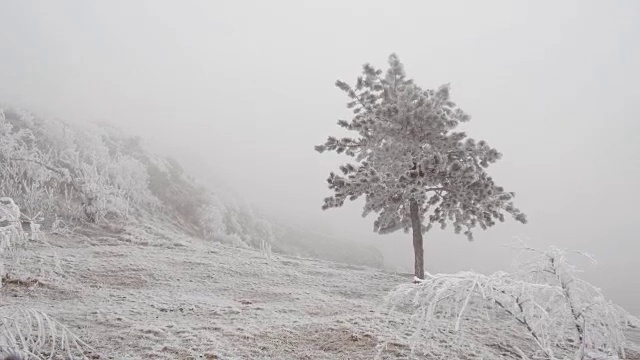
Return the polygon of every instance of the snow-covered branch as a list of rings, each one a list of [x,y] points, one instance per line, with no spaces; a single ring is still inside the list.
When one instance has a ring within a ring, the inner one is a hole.
[[[502,272],[486,275],[470,272],[462,272],[455,274],[427,274],[424,280],[399,286],[389,294],[386,304],[392,312],[392,318],[404,318],[404,327],[398,328],[398,334],[411,334],[406,340],[410,342],[414,350],[422,354],[435,356],[434,348],[441,349],[438,343],[446,333],[452,353],[491,353],[495,350],[490,344],[499,343],[501,349],[509,349],[509,354],[520,354],[516,358],[562,359],[566,358],[587,359],[604,359],[625,358],[625,344],[624,329],[634,319],[622,309],[614,305],[604,297],[600,290],[577,277],[578,270],[567,261],[567,253],[555,247],[543,252],[526,247],[523,251],[524,257],[518,271],[512,274]]]

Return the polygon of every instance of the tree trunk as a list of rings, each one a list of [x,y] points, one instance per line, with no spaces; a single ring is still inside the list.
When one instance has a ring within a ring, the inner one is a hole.
[[[419,207],[417,201],[412,199],[410,202],[410,215],[413,233],[413,242],[415,262],[414,269],[414,273],[417,278],[421,279],[425,279],[424,264],[424,254],[423,243],[422,226],[420,217],[419,212]]]

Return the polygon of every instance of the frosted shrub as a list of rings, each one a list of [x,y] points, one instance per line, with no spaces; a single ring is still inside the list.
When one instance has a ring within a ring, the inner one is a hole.
[[[201,230],[202,236],[206,239],[213,239],[215,240],[226,233],[226,226],[224,222],[224,209],[209,203],[208,205],[202,206],[198,214],[199,224],[198,224]]]
[[[9,271],[14,270],[22,257],[28,241],[39,240],[41,237],[40,225],[35,222],[35,219],[30,219],[21,213],[20,209],[11,198],[3,197],[0,200],[0,288]],[[29,230],[24,232],[22,225],[23,220],[29,221]]]
[[[20,307],[0,305],[0,341],[0,356],[7,352],[18,355],[27,359],[53,359],[55,355],[61,355],[68,359],[87,359],[86,353],[94,350],[81,340],[62,324],[41,311]]]
[[[25,212],[31,215],[43,209],[51,209],[54,205],[52,198],[53,188],[52,183],[56,183],[56,178],[59,174],[52,172],[41,165],[46,157],[35,146],[35,137],[29,129],[15,129],[7,119],[3,110],[0,108],[0,196],[9,197],[20,202]]]
[[[23,212],[31,217],[41,213],[44,217],[64,216],[77,219],[83,218],[92,222],[100,222],[108,218],[128,218],[134,209],[156,209],[160,204],[149,188],[149,176],[145,165],[133,156],[126,136],[116,137],[114,131],[97,125],[74,126],[55,120],[39,119],[28,113],[17,111],[5,111],[0,108],[0,195],[10,197],[20,202]]]
[[[625,337],[623,331],[632,317],[627,313],[604,298],[600,290],[578,277],[578,270],[568,262],[566,252],[556,248],[546,251],[524,248],[519,271],[513,274],[502,272],[486,275],[470,272],[462,272],[455,274],[427,274],[426,279],[399,286],[389,294],[386,303],[393,316],[403,319],[400,325],[392,326],[396,331],[380,345],[380,354],[394,337],[410,343],[415,354],[422,354],[436,358],[465,355],[471,358],[502,357],[554,359],[613,359],[624,358]]]
[[[32,309],[5,305],[0,302],[0,356],[8,351],[28,358],[41,359],[51,358],[55,354],[66,354],[70,358],[84,358],[83,352],[92,349],[72,333],[64,326],[44,313]],[[0,287],[7,278],[5,271],[5,263],[10,260],[15,260],[18,249],[24,246],[27,241],[40,237],[39,225],[35,223],[34,219],[30,219],[30,229],[28,233],[24,232],[21,225],[21,214],[20,209],[11,198],[3,197],[0,200]]]
[[[233,234],[225,234],[223,237],[223,242],[226,242],[232,244],[232,246],[242,248],[249,248],[249,245],[237,234],[235,233],[231,233]]]
[[[0,200],[0,286],[5,273],[5,267],[6,259],[9,254],[17,244],[22,242],[25,238],[20,223],[20,211],[18,207],[11,198],[3,197]]]

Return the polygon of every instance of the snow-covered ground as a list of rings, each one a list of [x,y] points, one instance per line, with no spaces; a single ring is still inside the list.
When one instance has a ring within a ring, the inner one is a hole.
[[[48,244],[36,243],[34,253],[27,255],[22,265],[41,278],[43,284],[30,288],[22,284],[7,284],[1,291],[3,305],[20,305],[41,310],[57,319],[106,358],[117,359],[373,359],[379,338],[385,331],[385,322],[378,310],[384,296],[396,285],[409,280],[405,277],[370,269],[314,260],[274,255],[269,262],[260,252],[182,237],[157,236],[131,229],[119,234],[85,231],[85,236],[47,237]],[[402,342],[389,345],[384,359],[406,358],[409,350]]]
[[[408,279],[368,269],[314,260],[307,260],[274,255],[269,262],[260,252],[190,239],[148,239],[130,234],[112,235],[87,233],[87,237],[48,237],[51,247],[40,245],[36,252],[22,262],[35,273],[57,260],[59,267],[56,275],[47,275],[43,285],[30,289],[23,285],[8,284],[2,290],[2,304],[16,304],[41,310],[57,319],[101,353],[113,359],[226,359],[235,358],[268,359],[371,359],[376,352],[375,326],[379,321],[375,311],[382,297],[395,285]],[[45,265],[39,265],[42,258]]]

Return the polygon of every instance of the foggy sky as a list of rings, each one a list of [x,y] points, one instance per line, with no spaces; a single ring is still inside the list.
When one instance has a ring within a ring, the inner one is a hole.
[[[349,117],[345,97],[333,84],[337,78],[353,83],[365,61],[384,68],[388,54],[395,51],[404,63],[409,76],[425,89],[451,82],[453,99],[473,118],[463,129],[472,137],[485,140],[503,153],[503,159],[489,170],[499,184],[517,193],[516,204],[531,220],[526,226],[511,220],[484,232],[477,230],[474,243],[449,231],[431,231],[425,237],[426,267],[431,272],[467,270],[492,271],[510,265],[510,252],[501,246],[519,235],[533,246],[544,248],[551,244],[593,253],[600,263],[585,274],[623,306],[640,315],[640,247],[637,236],[640,171],[640,3],[635,1],[314,1],[7,1],[0,4],[0,102],[24,107],[43,115],[78,121],[107,121],[163,147],[196,167],[207,168],[256,206],[291,222],[378,245],[390,263],[411,272],[412,253],[410,236],[400,233],[380,237],[372,232],[373,217],[361,219],[362,202],[346,204],[342,209],[321,212],[322,199],[330,194],[325,181],[329,172],[347,159],[315,152],[312,147],[338,131],[336,120]]]

